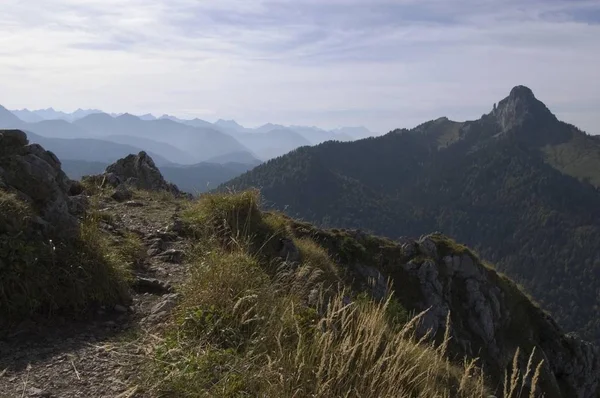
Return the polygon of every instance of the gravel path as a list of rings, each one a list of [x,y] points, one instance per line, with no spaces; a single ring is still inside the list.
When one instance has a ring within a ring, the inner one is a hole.
[[[105,226],[117,239],[125,231],[136,232],[143,240],[149,253],[142,266],[135,270],[136,280],[132,306],[128,308],[121,306],[99,309],[88,315],[90,320],[76,322],[65,319],[53,319],[51,324],[40,321],[28,321],[16,328],[7,339],[0,340],[0,397],[52,397],[56,398],[91,397],[121,398],[151,396],[139,387],[142,367],[147,363],[152,342],[156,337],[152,334],[164,321],[177,299],[176,288],[185,278],[187,267],[184,257],[190,243],[173,232],[181,205],[174,201],[145,198],[134,202],[119,203],[110,200],[100,204],[100,209],[112,215],[113,223]]]

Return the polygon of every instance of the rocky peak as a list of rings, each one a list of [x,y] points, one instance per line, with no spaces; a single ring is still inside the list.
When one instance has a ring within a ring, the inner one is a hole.
[[[116,187],[122,184],[139,189],[154,191],[166,191],[177,195],[181,194],[180,190],[173,184],[167,182],[164,178],[152,159],[146,152],[143,151],[136,155],[129,155],[108,166],[103,176],[109,184]]]
[[[515,99],[519,98],[524,100],[526,101],[530,101],[535,100],[535,97],[533,91],[529,88],[525,86],[521,85],[519,85],[512,88],[509,95],[509,98]]]
[[[499,102],[497,107],[495,106],[491,114],[496,117],[497,121],[504,133],[518,127],[524,127],[531,128],[545,125],[550,121],[556,121],[556,118],[542,102],[536,99],[534,94],[531,89],[525,86],[520,85],[513,88],[508,97]]]

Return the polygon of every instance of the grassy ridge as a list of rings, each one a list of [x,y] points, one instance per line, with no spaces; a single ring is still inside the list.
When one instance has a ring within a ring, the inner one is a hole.
[[[447,359],[448,336],[437,346],[426,338],[416,339],[415,330],[421,315],[410,319],[402,306],[389,295],[383,300],[374,300],[368,295],[353,291],[343,282],[344,269],[334,261],[323,246],[309,237],[295,234],[296,225],[278,213],[262,213],[258,207],[260,199],[256,191],[249,191],[238,194],[217,194],[203,196],[186,210],[185,218],[197,242],[190,279],[183,291],[183,298],[162,341],[155,350],[150,389],[159,396],[198,397],[487,397],[490,393],[476,359],[454,364]],[[505,397],[522,397],[522,380],[533,381],[539,374],[530,363],[526,374],[511,374],[506,380]],[[291,263],[282,254],[282,240],[292,240],[299,251],[298,261]],[[348,247],[348,254],[357,248]]]

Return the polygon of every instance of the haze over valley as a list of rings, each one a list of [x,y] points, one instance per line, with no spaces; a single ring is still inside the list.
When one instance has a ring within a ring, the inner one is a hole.
[[[18,128],[28,132],[31,142],[38,143],[52,151],[62,160],[64,169],[70,177],[78,179],[84,175],[101,172],[111,163],[131,153],[148,152],[163,172],[188,192],[198,193],[211,189],[269,159],[280,156],[302,146],[308,146],[331,140],[348,141],[378,135],[363,127],[351,127],[328,130],[306,126],[284,126],[269,123],[256,128],[246,128],[231,120],[218,120],[214,124],[198,119],[186,120],[166,115],[157,118],[153,115],[109,114],[96,110],[78,110],[72,113],[56,111],[52,108],[30,111],[26,109],[10,111],[0,105],[0,128]]]

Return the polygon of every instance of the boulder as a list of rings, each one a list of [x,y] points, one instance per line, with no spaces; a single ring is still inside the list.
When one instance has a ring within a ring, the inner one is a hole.
[[[117,186],[115,191],[111,197],[115,200],[119,202],[123,202],[132,199],[133,195],[133,194],[130,190],[126,185],[122,184]]]
[[[74,182],[68,178],[61,168],[61,163],[52,152],[47,151],[39,145],[35,144],[29,145],[26,134],[19,130],[0,130],[0,188],[15,195],[30,205],[40,217],[41,223],[54,230],[69,234],[77,231],[78,221],[76,215],[82,213],[85,200],[70,197],[71,193],[77,192],[76,188],[72,189]]]

